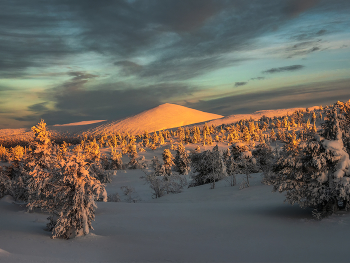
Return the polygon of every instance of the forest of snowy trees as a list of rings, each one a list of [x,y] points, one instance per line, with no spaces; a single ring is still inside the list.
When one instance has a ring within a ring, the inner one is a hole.
[[[138,169],[142,171],[142,176],[152,189],[154,198],[159,198],[167,194],[180,193],[184,187],[194,187],[207,184],[213,189],[219,180],[225,180],[232,186],[239,184],[240,189],[250,187],[250,179],[252,174],[262,173],[262,183],[273,186],[273,190],[285,193],[286,201],[304,208],[311,207],[315,218],[320,219],[339,210],[348,210],[350,206],[350,101],[345,103],[341,102],[314,110],[296,111],[286,116],[270,118],[265,116],[257,120],[241,120],[235,123],[217,126],[211,125],[194,126],[153,132],[146,131],[138,135],[107,133],[91,135],[83,134],[77,138],[70,138],[67,142],[60,139],[54,140],[43,121],[32,128],[33,138],[20,140],[21,144],[15,145],[10,141],[0,146],[0,198],[7,195],[26,205],[29,211],[42,211],[49,214],[47,226],[53,237],[71,238],[89,233],[99,200],[107,202],[107,193],[105,187],[111,180],[111,175],[115,170]],[[162,148],[162,156],[154,156],[152,160],[147,160],[142,153],[155,151]],[[243,175],[243,181],[237,182],[237,174]],[[185,150],[191,145],[195,146],[189,150]]]

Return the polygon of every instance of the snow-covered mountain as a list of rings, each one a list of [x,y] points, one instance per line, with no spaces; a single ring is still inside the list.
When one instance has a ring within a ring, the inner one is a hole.
[[[49,126],[49,130],[60,133],[79,134],[86,132],[92,134],[106,132],[128,132],[131,134],[139,134],[146,130],[151,132],[199,123],[208,122],[209,125],[213,124],[215,125],[228,124],[233,123],[242,119],[252,119],[257,120],[263,116],[270,117],[277,117],[292,113],[296,110],[305,110],[305,108],[292,108],[286,109],[264,110],[249,114],[238,114],[225,117],[215,114],[205,112],[174,104],[166,103],[159,106],[130,117],[120,120],[109,121],[97,120]],[[32,137],[31,130],[29,129],[2,129],[0,132],[0,136],[6,137],[11,136],[27,136]],[[314,107],[309,107],[310,111],[318,107]]]
[[[136,115],[122,120],[113,121],[102,125],[89,131],[92,133],[111,132],[128,132],[131,134],[139,134],[146,130],[150,132],[173,128],[212,120],[221,118],[224,116],[205,112],[174,104],[166,103],[159,106]]]

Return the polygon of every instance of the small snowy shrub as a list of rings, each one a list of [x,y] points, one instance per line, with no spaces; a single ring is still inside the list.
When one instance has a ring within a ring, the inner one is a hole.
[[[117,193],[109,195],[108,194],[107,201],[108,202],[120,202],[121,200],[120,195]]]
[[[148,174],[144,171],[146,175],[145,179],[148,184],[149,182],[150,187],[153,191],[153,197],[158,198],[166,194],[173,193],[180,193],[183,187],[187,185],[187,180],[185,176],[176,174],[167,175],[165,171],[164,165],[161,165],[157,157],[155,156],[152,161],[152,167],[154,171]]]

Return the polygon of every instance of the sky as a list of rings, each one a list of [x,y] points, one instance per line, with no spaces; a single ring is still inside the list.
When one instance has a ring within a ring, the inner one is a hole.
[[[250,113],[258,110],[323,105],[350,100],[350,0],[138,0],[99,1],[87,0],[1,0],[0,5],[0,129],[30,127],[43,119],[50,125],[92,120],[114,120],[133,115],[165,103],[173,103],[208,112],[226,116],[241,113]]]

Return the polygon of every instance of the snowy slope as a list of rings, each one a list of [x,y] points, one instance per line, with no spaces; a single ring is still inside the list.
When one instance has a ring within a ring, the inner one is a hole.
[[[63,133],[76,134],[80,134],[87,131],[95,128],[101,125],[101,123],[106,122],[106,120],[94,120],[90,121],[83,121],[74,123],[62,124],[58,124],[50,126],[48,126],[48,129],[55,132]]]
[[[251,118],[254,120],[258,120],[262,117],[264,116],[272,118],[276,116],[277,117],[279,117],[284,116],[288,114],[290,115],[296,111],[299,110],[304,110],[304,112],[306,108],[287,108],[289,109],[285,109],[265,110],[257,111],[251,114],[240,114],[232,115],[219,119],[208,122],[209,126],[210,125],[212,124],[217,126],[223,124],[229,124],[242,120],[248,120]],[[310,111],[319,108],[319,106],[308,107]]]
[[[77,126],[86,125],[98,123],[99,123],[107,120],[93,120],[91,121],[82,121],[73,123],[63,124],[57,124],[52,126],[59,127],[73,126]]]
[[[173,104],[166,103],[152,109],[143,112],[132,117],[130,117],[120,121],[114,121],[104,125],[102,125],[90,131],[94,133],[109,132],[128,132],[131,134],[140,134],[144,131],[152,132],[177,127],[208,121],[215,119],[221,118],[224,116],[204,112],[182,106]]]

